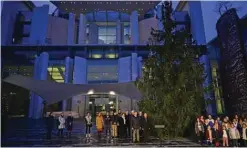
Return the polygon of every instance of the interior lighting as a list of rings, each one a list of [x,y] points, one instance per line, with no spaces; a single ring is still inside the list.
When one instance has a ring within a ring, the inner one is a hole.
[[[94,91],[93,90],[89,90],[87,94],[89,95],[94,94]]]
[[[94,54],[93,53],[92,58],[97,58],[95,59],[102,58],[102,55],[100,54]]]
[[[115,95],[115,92],[114,91],[110,91],[109,94],[111,95]]]
[[[63,80],[63,78],[60,74],[60,76],[53,76],[52,74],[52,78],[55,80]]]
[[[64,80],[55,80],[55,82],[60,83],[64,83]]]

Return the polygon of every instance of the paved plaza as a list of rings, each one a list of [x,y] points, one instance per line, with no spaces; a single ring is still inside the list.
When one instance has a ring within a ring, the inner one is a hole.
[[[158,139],[150,136],[150,141],[147,143],[137,143],[139,144],[132,143],[131,139],[115,139],[113,140],[109,138],[104,136],[99,140],[96,135],[96,130],[94,126],[93,130],[93,134],[91,139],[89,140],[85,138],[83,122],[81,121],[74,121],[74,127],[71,139],[66,138],[66,136],[63,138],[56,137],[57,131],[53,129],[53,135],[52,140],[46,140],[46,134],[44,122],[43,120],[29,120],[19,119],[17,120],[13,120],[9,122],[9,126],[6,134],[2,136],[2,146],[15,147],[43,147],[47,146],[60,147],[114,147],[118,146],[125,147],[158,147],[175,146],[179,146],[194,147],[199,145],[195,143],[188,140],[171,140],[161,141]]]

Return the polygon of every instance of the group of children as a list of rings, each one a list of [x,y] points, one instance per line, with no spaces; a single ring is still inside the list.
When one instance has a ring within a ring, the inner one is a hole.
[[[217,146],[230,146],[235,147],[240,146],[247,147],[247,118],[243,117],[239,118],[236,114],[232,120],[230,120],[228,116],[224,117],[222,121],[220,117],[215,118],[214,120],[211,115],[208,115],[208,118],[204,119],[204,115],[197,118],[195,125],[195,131],[197,138],[198,142],[202,143],[200,144],[205,144]]]

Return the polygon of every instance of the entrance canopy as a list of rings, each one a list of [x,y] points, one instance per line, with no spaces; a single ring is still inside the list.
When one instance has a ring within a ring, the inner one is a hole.
[[[134,83],[134,82],[119,83],[109,84],[72,84],[58,83],[46,80],[36,80],[30,77],[26,77],[21,75],[13,75],[4,79],[3,81],[11,84],[16,85],[34,92],[41,97],[46,101],[48,105],[51,104],[56,103],[63,100],[68,99],[74,96],[76,96],[80,94],[87,94],[90,92],[102,93],[106,93],[113,92],[118,95],[122,95],[133,99],[140,100],[142,96],[140,92],[136,87]]]

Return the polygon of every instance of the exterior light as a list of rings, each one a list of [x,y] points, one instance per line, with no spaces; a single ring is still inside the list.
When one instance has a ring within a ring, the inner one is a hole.
[[[90,104],[92,104],[91,100],[89,103]]]
[[[94,92],[93,90],[88,90],[90,91],[86,94],[90,95],[95,93]]]
[[[110,91],[109,94],[111,95],[115,95],[115,92],[114,91]]]
[[[110,101],[109,104],[113,104],[113,101]]]

